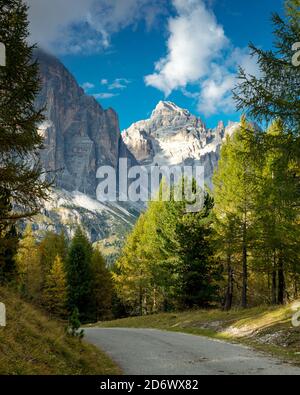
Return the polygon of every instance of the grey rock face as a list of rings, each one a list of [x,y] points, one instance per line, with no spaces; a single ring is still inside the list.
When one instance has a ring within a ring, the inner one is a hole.
[[[117,168],[118,161],[120,154],[135,163],[135,159],[128,151],[121,138],[117,114],[113,109],[104,110],[98,102],[91,96],[87,96],[70,73],[59,60],[39,50],[36,54],[40,67],[40,74],[42,89],[37,99],[36,104],[38,108],[45,108],[46,122],[39,128],[45,139],[45,148],[41,153],[41,159],[46,170],[57,171],[56,186],[69,191],[76,190],[94,196],[97,187],[96,172],[99,166],[108,165]]]
[[[212,176],[218,162],[222,143],[226,134],[231,134],[238,124],[231,124],[225,128],[223,122],[219,122],[216,128],[208,130],[202,120],[193,115],[186,110],[179,107],[174,103],[160,101],[148,120],[143,120],[133,124],[126,130],[122,132],[123,139],[128,148],[135,157],[145,165],[149,165],[154,162],[160,165],[191,165],[196,164],[203,165],[205,169],[205,178],[208,185],[211,185]]]

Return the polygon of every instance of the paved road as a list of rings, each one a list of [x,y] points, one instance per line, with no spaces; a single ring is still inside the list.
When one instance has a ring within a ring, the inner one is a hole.
[[[205,337],[173,332],[168,332],[149,329],[127,329],[123,328],[103,329],[90,328],[85,330],[86,340],[106,351],[123,370],[125,374],[132,375],[237,375],[300,375],[300,369],[268,357],[252,350],[244,346],[232,344],[217,340],[212,340]]]

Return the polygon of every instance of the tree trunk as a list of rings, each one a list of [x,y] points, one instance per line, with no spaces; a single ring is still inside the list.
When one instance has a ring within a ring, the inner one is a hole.
[[[248,304],[248,276],[247,255],[247,227],[246,212],[245,215],[243,227],[243,236],[242,257],[242,279],[243,277],[242,284],[242,306],[243,308],[247,308]]]
[[[272,303],[273,305],[277,304],[277,278],[276,263],[276,259],[275,250],[274,252],[273,262],[272,277]]]
[[[299,280],[297,275],[295,275],[294,284],[294,299],[298,299],[298,280]]]
[[[225,301],[224,310],[227,311],[231,310],[232,306],[233,296],[233,270],[231,266],[231,257],[232,256],[228,255],[227,262],[227,277],[228,275],[227,283],[227,287]]]
[[[248,291],[248,276],[247,257],[247,248],[245,244],[243,246],[243,276],[242,295],[242,306],[243,308],[247,308],[248,304],[248,299],[247,295]]]
[[[280,254],[278,262],[278,304],[284,304],[285,288],[285,282],[284,269],[284,265],[282,257],[282,255]]]
[[[142,287],[140,284],[139,291],[139,315],[142,316],[143,316],[143,292]]]
[[[156,294],[156,287],[154,284],[153,291],[153,300],[152,313],[156,313],[157,311],[156,307],[157,309]]]

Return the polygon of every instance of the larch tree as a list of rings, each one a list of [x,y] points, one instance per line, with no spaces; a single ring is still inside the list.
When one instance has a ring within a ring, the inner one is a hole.
[[[239,129],[230,137],[228,136],[221,150],[221,156],[217,171],[215,172],[213,180],[214,185],[215,213],[218,223],[217,230],[219,237],[220,246],[224,245],[224,251],[226,251],[229,277],[227,281],[232,281],[231,272],[232,268],[231,263],[233,248],[238,255],[240,264],[238,268],[241,273],[241,287],[242,291],[241,300],[241,305],[246,308],[248,304],[248,275],[249,267],[248,263],[249,251],[252,240],[253,218],[252,219],[254,193],[257,187],[256,180],[256,164],[252,157],[253,146],[255,146],[255,129],[243,118]],[[229,237],[232,237],[231,243],[231,247],[228,245]],[[228,284],[228,288],[232,288],[232,284]]]
[[[292,136],[284,133],[282,122],[275,121],[264,136],[263,142],[260,146],[260,152],[264,159],[262,170],[262,176],[258,183],[257,193],[255,199],[255,214],[257,226],[257,241],[258,259],[260,254],[265,260],[266,269],[271,275],[272,302],[275,303],[283,304],[287,296],[287,279],[288,273],[294,272],[295,276],[297,273],[297,261],[299,257],[298,241],[300,236],[299,226],[297,222],[299,217],[299,193],[295,179],[295,173],[297,165],[292,155],[289,154]]]
[[[139,218],[133,230],[127,238],[120,257],[117,261],[113,276],[115,283],[117,292],[123,304],[131,314],[138,315],[142,315],[146,312],[147,296],[151,281],[151,275],[147,261],[143,253],[143,245],[141,242],[141,238],[144,233],[145,216],[143,213]]]
[[[59,255],[57,255],[54,260],[51,269],[49,273],[46,277],[45,286],[43,292],[43,304],[48,312],[58,317],[65,318],[67,314],[67,288],[66,275],[64,267],[64,263]]]
[[[46,277],[49,273],[52,268],[53,263],[57,255],[59,256],[64,264],[66,263],[68,252],[68,246],[66,238],[63,232],[58,234],[51,232],[47,232],[44,238],[39,244],[39,249],[42,269],[43,275],[43,282],[45,282]]]
[[[29,223],[26,228],[22,238],[19,243],[16,258],[17,275],[18,279],[17,280],[19,288],[21,295],[38,302],[40,300],[42,281],[42,271],[40,261],[40,257],[38,248],[37,243],[33,234],[32,227]]]

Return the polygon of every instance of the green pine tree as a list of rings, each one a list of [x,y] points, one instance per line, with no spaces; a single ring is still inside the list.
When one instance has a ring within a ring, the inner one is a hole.
[[[212,221],[211,211],[214,205],[213,200],[207,193],[206,195],[203,209],[199,212],[185,214],[177,226],[177,236],[179,247],[178,251],[181,263],[179,269],[179,279],[178,296],[183,307],[193,308],[194,307],[207,307],[214,303],[218,302],[219,296],[218,287],[218,283],[220,279],[220,272],[213,257],[213,252],[211,239],[212,231],[211,227]]]
[[[0,282],[6,282],[12,280],[15,273],[15,267],[14,256],[16,253],[18,238],[15,224],[13,222],[6,220],[0,221]],[[9,217],[12,211],[12,207],[9,190],[0,186],[0,218]]]
[[[47,197],[49,185],[48,181],[43,181],[41,176],[43,172],[36,152],[42,147],[42,138],[38,132],[38,127],[43,118],[41,110],[37,111],[34,105],[39,89],[38,66],[33,60],[33,47],[28,45],[28,20],[27,16],[28,6],[21,0],[2,0],[0,4],[0,41],[6,45],[6,67],[0,67],[0,184],[1,194],[4,190],[13,204],[10,210],[0,210],[0,224],[13,221],[17,219],[31,216],[39,211],[41,200]]]
[[[72,311],[69,320],[68,332],[71,336],[79,338],[81,340],[84,336],[84,330],[79,328],[81,327],[81,323],[79,317],[80,316],[78,308],[75,307]]]
[[[2,237],[0,237],[0,283],[6,282],[5,283],[14,281],[16,274],[16,269],[15,256],[17,252],[18,244],[19,240],[17,231],[16,226],[12,224],[3,234],[2,232]]]
[[[81,228],[78,228],[71,243],[68,256],[66,263],[66,270],[68,289],[68,308],[71,313],[76,307],[79,312],[80,320],[84,322],[92,319],[91,303],[92,287],[91,269],[92,249],[91,245]]]
[[[258,77],[247,75],[243,69],[240,70],[239,79],[240,81],[234,92],[234,96],[239,110],[243,110],[250,117],[262,122],[272,122],[276,119],[282,119],[284,131],[299,136],[300,124],[300,67],[295,67],[292,63],[292,59],[294,54],[292,47],[294,43],[299,42],[300,32],[299,14],[300,0],[285,0],[286,10],[286,18],[284,19],[277,14],[273,15],[275,45],[275,49],[266,51],[259,48],[252,44],[250,46],[251,52],[257,57],[259,66],[261,73]]]

